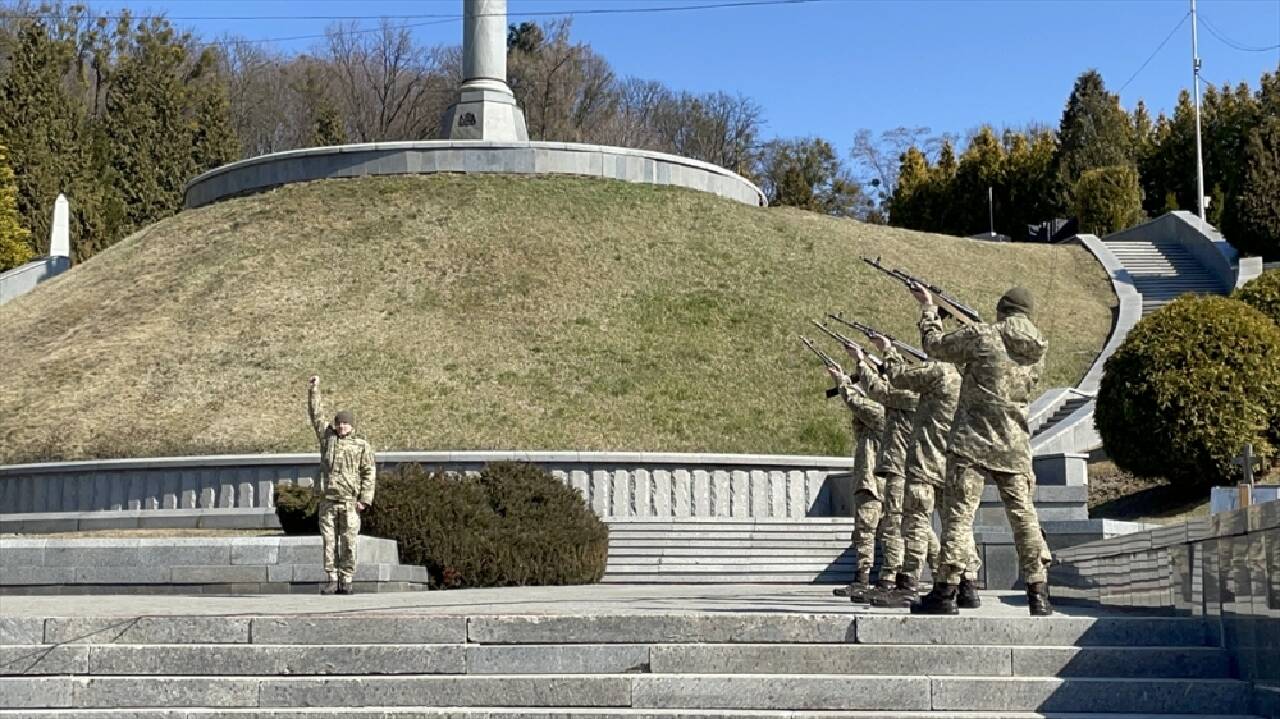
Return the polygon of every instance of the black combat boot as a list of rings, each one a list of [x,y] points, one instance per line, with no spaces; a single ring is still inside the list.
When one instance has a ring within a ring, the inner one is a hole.
[[[339,585],[336,578],[329,578],[326,584],[322,585],[320,590],[320,594],[325,595],[333,595],[339,593]]]
[[[1027,583],[1026,591],[1028,599],[1029,611],[1032,616],[1048,616],[1052,614],[1053,610],[1049,600],[1049,588],[1047,582]]]
[[[338,583],[338,588],[336,593],[340,595],[350,595],[354,594],[351,581],[350,579],[340,579]]]
[[[862,595],[866,593],[870,588],[869,570],[858,570],[852,583],[832,590],[833,595],[841,597],[850,597],[856,594]]]
[[[875,586],[869,589],[862,596],[858,597],[850,596],[851,602],[863,604],[869,603],[872,597],[883,594],[887,594],[893,590],[894,584],[892,580],[885,578],[878,580]]]
[[[935,583],[933,589],[918,601],[910,604],[910,614],[935,615],[955,615],[959,613],[956,601],[958,586],[941,583]]]
[[[899,573],[896,577],[896,582],[894,588],[886,592],[876,592],[869,597],[870,606],[884,607],[907,608],[917,599],[917,584],[915,579],[906,574]]]
[[[966,578],[962,578],[958,586],[956,602],[958,608],[963,609],[975,609],[981,607],[981,601],[977,591],[976,585],[973,581]]]

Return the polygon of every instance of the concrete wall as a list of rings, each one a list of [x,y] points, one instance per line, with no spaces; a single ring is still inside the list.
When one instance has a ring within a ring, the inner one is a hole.
[[[1207,618],[1221,645],[1229,651],[1239,677],[1254,684],[1257,714],[1280,718],[1280,502],[1270,502],[1193,521],[1076,546],[1056,553],[1060,563],[1050,570],[1055,597],[1113,607],[1130,607]]]
[[[582,493],[589,506],[602,518],[759,519],[852,516],[853,506],[850,482],[851,460],[842,457],[578,452],[406,452],[379,454],[381,469],[412,461],[429,468],[460,472],[477,472],[490,462],[509,460],[534,462]],[[217,522],[250,521],[261,527],[261,511],[273,507],[276,484],[312,485],[319,464],[314,454],[229,455],[0,466],[0,523],[11,527],[25,515],[38,515],[40,524],[92,521],[97,512],[126,513],[127,520],[148,527],[140,517],[182,514],[182,522],[201,521],[202,513],[240,512]],[[1087,488],[1083,483],[1083,455],[1060,455],[1036,458],[1036,468],[1042,479],[1036,499],[1044,521],[1087,521]],[[977,524],[1006,532],[1008,525],[994,488],[988,486],[978,513]]]
[[[229,197],[247,194],[286,184],[320,179],[447,172],[521,174],[569,174],[635,182],[677,186],[712,193],[750,205],[765,205],[764,195],[759,188],[738,174],[712,164],[669,154],[625,148],[573,143],[444,140],[364,144],[302,149],[256,157],[219,167],[190,180],[185,191],[185,207],[197,207]]]
[[[70,259],[66,257],[46,257],[28,263],[0,274],[0,306],[33,290],[37,285],[62,273],[70,268]]]

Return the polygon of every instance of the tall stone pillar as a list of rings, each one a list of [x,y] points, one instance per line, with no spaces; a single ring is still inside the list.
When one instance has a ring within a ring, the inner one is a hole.
[[[524,118],[506,81],[506,58],[507,0],[464,0],[463,79],[459,101],[448,109],[444,117],[441,135],[443,139],[476,139],[506,141],[528,141],[528,135]]]

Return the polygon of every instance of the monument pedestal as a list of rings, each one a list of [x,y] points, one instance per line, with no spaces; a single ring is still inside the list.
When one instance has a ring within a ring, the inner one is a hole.
[[[481,86],[469,87],[465,84],[461,91],[459,101],[447,110],[441,125],[445,137],[458,140],[477,139],[509,141],[528,141],[528,134],[524,117],[513,96],[504,84],[501,88]]]

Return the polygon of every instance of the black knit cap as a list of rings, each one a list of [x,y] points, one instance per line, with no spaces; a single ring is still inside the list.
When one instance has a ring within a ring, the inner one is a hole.
[[[334,425],[345,423],[354,426],[355,422],[354,414],[348,410],[342,410],[337,413],[334,418]]]
[[[1034,303],[1032,295],[1029,290],[1021,287],[1014,287],[1007,291],[997,303],[997,314],[1006,314],[1021,313],[1031,316],[1034,311]]]

